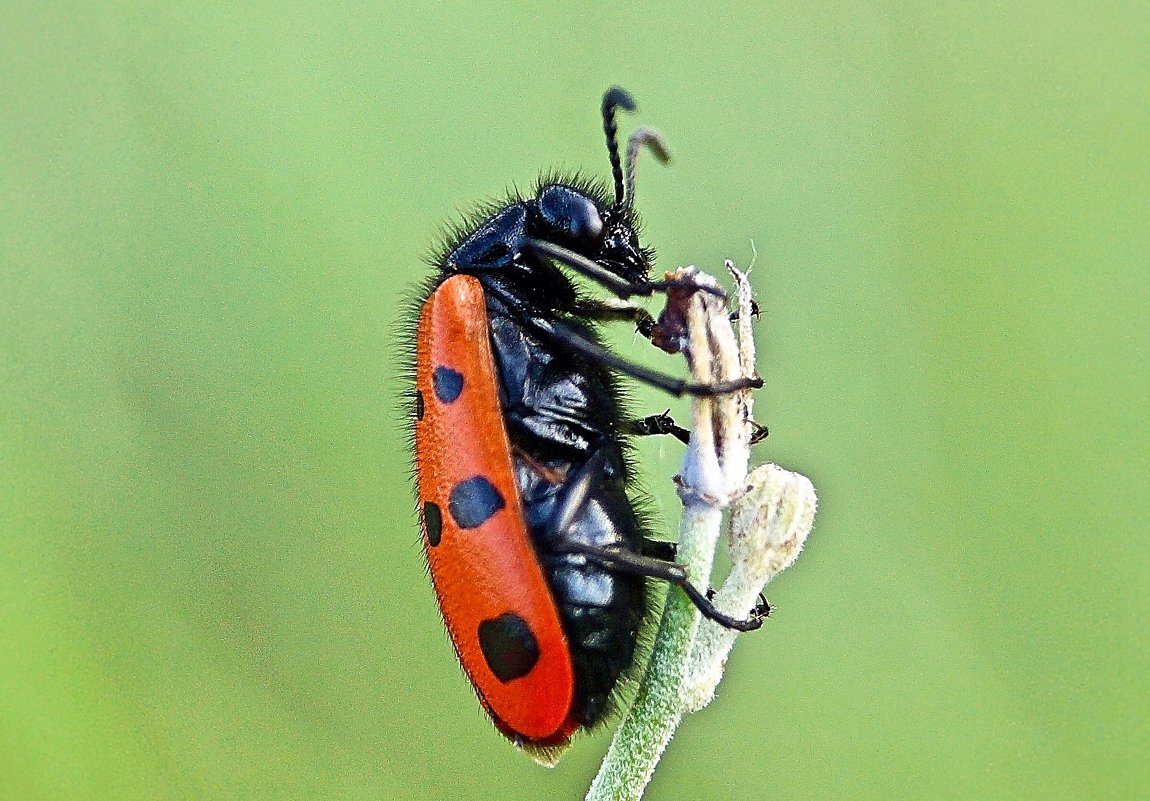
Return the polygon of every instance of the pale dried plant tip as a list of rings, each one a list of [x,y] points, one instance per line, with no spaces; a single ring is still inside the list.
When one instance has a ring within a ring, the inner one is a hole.
[[[757,467],[748,478],[747,492],[735,504],[731,514],[728,546],[732,567],[727,579],[715,595],[714,604],[723,612],[737,616],[747,614],[757,603],[759,594],[776,575],[791,565],[800,553],[813,524],[817,503],[814,487],[806,477],[771,464]],[[686,669],[683,686],[683,702],[687,712],[699,711],[712,701],[737,633],[711,624],[699,628]]]

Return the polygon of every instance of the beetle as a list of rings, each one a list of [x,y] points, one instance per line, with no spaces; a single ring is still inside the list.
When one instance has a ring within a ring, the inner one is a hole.
[[[418,303],[412,409],[416,483],[422,539],[435,593],[457,656],[497,729],[518,745],[544,757],[565,745],[574,733],[603,719],[614,687],[634,659],[639,628],[649,610],[646,579],[662,579],[681,586],[706,617],[739,631],[757,629],[766,610],[760,606],[747,620],[727,617],[688,581],[685,568],[671,561],[674,546],[649,540],[636,505],[632,467],[624,457],[628,436],[646,434],[688,435],[664,413],[628,424],[615,376],[620,373],[675,394],[709,395],[762,386],[752,377],[714,384],[694,384],[630,361],[604,348],[594,328],[597,321],[628,318],[649,335],[653,320],[636,306],[586,298],[565,270],[598,284],[618,299],[649,295],[684,285],[649,278],[654,253],[640,246],[633,202],[636,153],[645,143],[659,154],[663,145],[655,133],[642,128],[629,139],[625,176],[617,142],[616,111],[636,109],[629,94],[615,86],[604,94],[601,111],[613,178],[613,199],[602,187],[584,179],[544,178],[530,197],[513,197],[455,236],[435,262],[437,269]]]

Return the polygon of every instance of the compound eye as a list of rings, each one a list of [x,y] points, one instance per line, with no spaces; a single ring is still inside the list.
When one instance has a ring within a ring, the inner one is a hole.
[[[541,191],[538,197],[538,205],[540,213],[546,223],[559,238],[565,239],[572,244],[591,245],[597,244],[603,236],[604,224],[597,204],[590,198],[568,187],[562,186],[548,186]]]

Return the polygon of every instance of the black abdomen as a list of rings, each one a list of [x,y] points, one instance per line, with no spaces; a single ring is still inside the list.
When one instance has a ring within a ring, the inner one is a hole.
[[[637,632],[645,611],[644,578],[608,569],[571,549],[580,545],[638,553],[644,536],[626,491],[627,472],[616,422],[623,413],[607,371],[546,343],[506,315],[500,303],[489,301],[488,310],[493,349],[500,378],[503,411],[512,446],[518,487],[529,531],[563,621],[576,673],[576,708],[586,726],[592,724],[602,715],[612,688],[633,659]]]

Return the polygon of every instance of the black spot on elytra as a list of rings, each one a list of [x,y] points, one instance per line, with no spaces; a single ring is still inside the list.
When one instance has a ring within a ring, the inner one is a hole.
[[[528,674],[538,661],[540,654],[538,643],[528,624],[516,614],[509,612],[495,618],[482,621],[477,629],[480,645],[487,664],[498,679],[505,683]]]
[[[444,403],[453,403],[462,392],[464,381],[462,374],[450,368],[441,366],[434,369],[432,377],[433,389],[438,400]]]
[[[422,420],[425,413],[425,404],[422,392],[417,390],[415,398],[415,415],[417,420]]]
[[[457,525],[463,529],[476,528],[505,506],[505,500],[496,487],[484,476],[476,476],[460,482],[452,488],[449,499],[449,510]]]
[[[424,503],[423,508],[423,518],[429,544],[433,547],[437,546],[441,540],[442,528],[442,518],[441,511],[437,504],[429,501]]]

